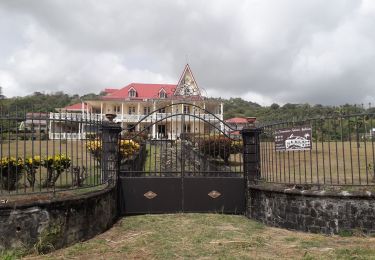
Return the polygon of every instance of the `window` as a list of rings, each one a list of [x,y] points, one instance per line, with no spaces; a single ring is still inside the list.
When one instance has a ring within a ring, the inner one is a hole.
[[[129,97],[136,97],[136,91],[134,89],[130,89],[128,93]]]
[[[161,108],[157,111],[160,113],[165,113],[165,108]]]
[[[149,107],[144,107],[144,115],[146,115],[150,114],[151,110],[151,108]]]
[[[135,114],[135,106],[130,106],[128,109],[128,114]]]
[[[186,133],[190,133],[191,131],[191,129],[190,124],[184,124],[184,132]]]
[[[188,106],[184,105],[184,114],[190,114],[190,106]]]
[[[121,109],[119,105],[115,105],[113,108],[114,112],[116,113],[120,113]]]
[[[159,93],[159,98],[163,99],[166,98],[166,94],[164,90],[162,89]]]

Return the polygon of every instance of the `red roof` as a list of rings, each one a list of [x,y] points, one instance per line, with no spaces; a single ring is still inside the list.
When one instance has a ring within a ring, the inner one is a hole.
[[[247,118],[235,117],[236,118],[231,118],[224,121],[227,123],[242,124],[247,123],[248,123],[248,122]]]
[[[104,88],[104,92],[107,94],[110,94],[114,92],[118,91],[118,89],[110,88],[106,88],[105,90]]]
[[[77,110],[82,110],[82,103],[78,103],[68,106],[65,107],[61,109],[63,110],[68,110],[72,111]],[[87,109],[88,107],[88,106],[85,102],[84,104],[84,109]]]
[[[176,85],[172,84],[154,84],[136,83],[132,83],[118,90],[114,91],[106,96],[101,97],[106,100],[117,99],[148,99],[159,98],[159,93],[163,88],[167,95],[166,99],[172,97],[176,88]],[[129,97],[129,91],[133,88],[136,92],[136,97]]]

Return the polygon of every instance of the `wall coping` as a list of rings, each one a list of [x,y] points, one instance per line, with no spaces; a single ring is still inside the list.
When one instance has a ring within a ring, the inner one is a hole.
[[[311,190],[296,188],[296,186],[292,187],[293,188],[282,187],[268,183],[269,184],[253,184],[249,185],[249,188],[254,190],[265,191],[284,194],[291,195],[295,195],[313,197],[328,197],[346,199],[375,199],[375,192],[367,191],[356,191],[352,192],[346,191],[338,191],[316,190]]]
[[[54,204],[56,206],[63,205],[67,203],[72,203],[97,197],[103,195],[112,191],[117,186],[113,185],[109,185],[103,189],[82,194],[77,194],[63,197],[49,198],[45,198],[36,200],[28,201],[13,201],[6,203],[0,204],[0,210],[10,210],[23,209],[33,207],[48,207]]]

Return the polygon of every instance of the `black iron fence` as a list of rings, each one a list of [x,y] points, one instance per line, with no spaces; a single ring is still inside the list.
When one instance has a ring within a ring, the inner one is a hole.
[[[84,111],[77,111],[77,113],[53,113],[31,112],[14,107],[10,107],[0,109],[0,195],[16,195],[73,190],[100,186],[107,183],[109,177],[104,174],[102,163],[103,158],[102,129],[102,119],[97,116],[89,114]]]
[[[286,122],[263,126],[260,138],[260,163],[261,167],[260,176],[261,180],[274,183],[291,184],[336,185],[340,186],[349,185],[375,185],[375,153],[374,149],[375,133],[375,114],[361,114],[336,117],[312,119],[296,122]]]
[[[156,177],[187,176],[191,177],[206,176],[218,176],[222,177],[243,176],[242,138],[238,130],[234,129],[227,125],[220,118],[208,111],[195,105],[186,103],[175,103],[162,108],[163,112],[168,108],[172,108],[173,113],[160,114],[158,111],[154,111],[129,128],[124,130],[122,134],[121,146],[126,147],[130,147],[127,153],[122,154],[120,148],[120,157],[122,157],[120,169],[123,175],[130,176],[141,176]],[[182,105],[190,106],[191,113],[185,113],[178,112],[178,108]]]

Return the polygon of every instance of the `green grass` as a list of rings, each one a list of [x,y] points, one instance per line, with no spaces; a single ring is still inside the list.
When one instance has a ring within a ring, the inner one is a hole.
[[[161,158],[160,150],[160,146],[158,145],[146,144],[146,158],[144,167],[144,171],[147,172],[156,172],[160,171],[160,156]]]
[[[151,259],[375,259],[374,237],[349,237],[329,236],[296,232],[280,229],[267,227],[255,221],[250,220],[243,216],[214,214],[166,214],[164,215],[150,215],[132,216],[123,218],[108,231],[90,240],[73,245],[67,248],[56,251],[47,255],[30,255],[32,259]]]
[[[340,184],[375,184],[375,171],[373,158],[375,158],[375,144],[371,142],[360,142],[358,147],[356,142],[338,142],[332,141],[330,142],[313,142],[312,151],[300,151],[278,152],[275,151],[273,142],[261,142],[261,158],[262,176],[267,177],[268,180],[279,182],[313,183]]]

